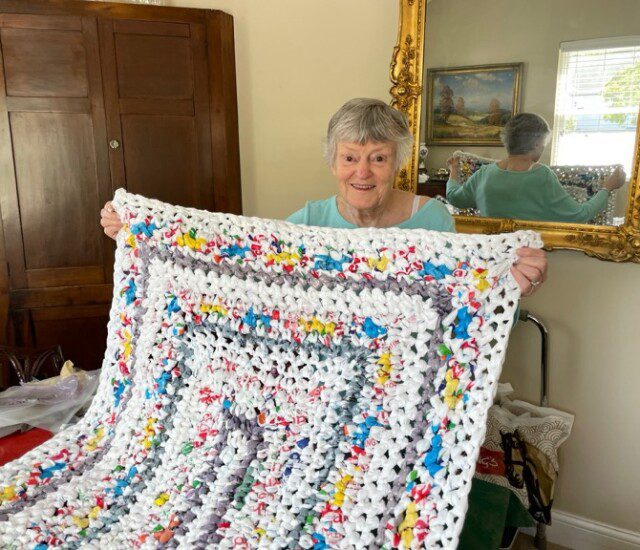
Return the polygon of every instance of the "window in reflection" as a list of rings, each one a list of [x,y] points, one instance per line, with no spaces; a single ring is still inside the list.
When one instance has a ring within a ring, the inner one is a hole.
[[[631,174],[640,92],[640,36],[567,42],[560,44],[560,52],[552,150],[552,164],[565,165],[584,165],[588,164],[605,165],[623,162],[625,173]]]

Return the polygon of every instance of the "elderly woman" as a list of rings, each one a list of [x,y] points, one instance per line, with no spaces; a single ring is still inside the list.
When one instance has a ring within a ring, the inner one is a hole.
[[[521,113],[511,118],[502,131],[501,137],[508,154],[507,158],[499,162],[484,165],[463,184],[459,183],[458,157],[452,157],[447,161],[450,171],[450,177],[447,183],[446,198],[453,205],[459,208],[477,208],[482,216],[529,220],[587,223],[606,209],[609,194],[624,184],[626,174],[618,167],[604,182],[600,190],[586,202],[580,203],[574,200],[562,186],[550,168],[538,162],[550,137],[550,127],[542,117],[531,113]]]
[[[381,101],[370,99],[354,99],[342,106],[330,119],[325,145],[325,157],[338,184],[338,194],[327,199],[307,203],[305,207],[286,218],[293,223],[339,228],[374,227],[380,228],[393,227],[412,229],[419,228],[455,232],[454,220],[443,203],[393,188],[393,183],[397,172],[411,155],[413,138],[404,115]]]
[[[301,224],[340,228],[373,227],[380,228],[395,227],[411,229],[418,228],[441,231],[455,231],[454,221],[444,205],[438,201],[393,188],[393,183],[398,170],[410,156],[413,138],[404,115],[381,101],[373,99],[352,99],[341,107],[330,120],[326,141],[325,157],[338,183],[338,191],[336,195],[324,200],[309,202],[301,209],[289,216],[288,221]],[[536,249],[523,248],[518,251],[519,260],[512,272],[524,295],[530,295],[546,277],[547,260],[544,252]],[[111,204],[107,203],[101,212],[101,223],[107,235],[114,239],[122,225]]]

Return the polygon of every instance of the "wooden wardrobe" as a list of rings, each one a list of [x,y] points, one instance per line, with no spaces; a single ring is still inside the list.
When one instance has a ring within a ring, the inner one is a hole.
[[[98,212],[118,187],[181,205],[240,214],[241,208],[233,27],[232,16],[217,11],[68,0],[0,0],[0,310],[0,340],[12,345],[40,348],[60,344],[65,356],[83,369],[100,368],[105,347],[107,320],[112,291],[113,241],[103,235]]]

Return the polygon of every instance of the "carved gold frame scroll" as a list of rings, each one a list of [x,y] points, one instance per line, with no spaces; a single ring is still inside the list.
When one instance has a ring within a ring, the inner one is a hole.
[[[565,249],[580,250],[591,256],[604,260],[619,262],[629,261],[640,263],[640,182],[638,177],[640,160],[640,129],[637,133],[633,166],[628,193],[628,204],[624,224],[620,226],[599,226],[595,225],[524,221],[494,218],[481,218],[466,216],[456,216],[456,230],[465,233],[492,233],[509,232],[521,229],[531,229],[541,233],[546,249]],[[415,192],[417,188],[419,136],[422,102],[425,17],[427,0],[399,0],[400,13],[397,44],[394,49],[390,69],[392,106],[407,114],[414,137],[414,146],[412,158],[401,170],[395,184],[398,188]]]

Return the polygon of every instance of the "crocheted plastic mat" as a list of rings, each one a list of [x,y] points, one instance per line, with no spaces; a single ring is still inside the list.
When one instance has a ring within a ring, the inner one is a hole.
[[[465,514],[468,493],[520,291],[509,272],[518,246],[542,246],[537,234],[529,232],[494,236],[460,235],[414,230],[333,230],[175,207],[118,190],[114,203],[126,225],[118,238],[108,344],[97,395],[83,420],[1,470],[0,544],[41,549],[51,546],[103,548],[155,547],[334,548],[455,547]]]
[[[618,164],[610,165],[553,165],[549,167],[556,175],[560,183],[573,199],[580,203],[584,203],[594,196],[601,188],[603,181],[618,167],[622,166]],[[459,157],[460,183],[464,183],[475,172],[483,165],[496,163],[500,159],[494,159],[460,151],[455,151],[454,155]],[[617,191],[615,190],[609,193],[606,209],[595,217],[590,223],[598,225],[612,225],[614,217]],[[458,209],[454,207],[454,212],[472,216],[478,216],[481,214],[475,209]]]

